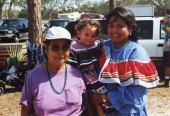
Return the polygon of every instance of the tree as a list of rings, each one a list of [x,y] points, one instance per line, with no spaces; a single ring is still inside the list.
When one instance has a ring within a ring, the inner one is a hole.
[[[27,10],[28,8],[27,4],[27,0],[18,0],[17,5],[21,10]]]
[[[29,41],[32,43],[38,44],[38,40],[42,35],[41,20],[41,0],[27,0],[28,10],[28,21],[29,37]]]
[[[15,5],[17,6],[21,9],[19,13],[18,14],[18,18],[28,18],[28,9],[27,11],[28,7],[27,4],[27,0],[18,0],[17,4]]]
[[[137,0],[130,0],[122,1],[124,0],[119,0],[118,2],[119,6],[125,6],[132,5],[136,4]],[[139,1],[140,1],[141,0],[139,0]],[[144,0],[142,0],[142,1],[143,1]]]
[[[166,9],[169,8],[170,8],[170,1],[168,0],[154,0],[155,10],[155,16],[164,16],[165,14]]]
[[[11,0],[9,3],[8,16],[8,18],[12,18],[11,9],[14,4],[15,7],[17,0]]]
[[[44,9],[42,10],[47,12],[43,12],[46,13],[46,17],[47,16],[49,20],[53,19],[54,18],[53,15],[57,5],[59,4],[59,0],[44,0],[42,1],[42,5],[41,8]],[[42,14],[44,15],[45,15],[45,14]]]
[[[108,2],[104,2],[102,1],[98,3],[96,1],[93,5],[93,8],[95,12],[95,13],[99,13],[104,15],[108,14],[109,10],[109,0]],[[102,10],[101,11],[101,9],[102,9]]]
[[[0,17],[2,20],[3,15],[2,17],[2,13],[3,7],[6,2],[6,0],[0,0]]]
[[[18,18],[28,18],[28,13],[26,9],[21,10],[18,14]]]

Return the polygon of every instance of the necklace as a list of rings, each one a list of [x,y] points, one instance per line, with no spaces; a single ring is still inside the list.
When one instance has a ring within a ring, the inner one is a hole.
[[[54,87],[51,80],[48,68],[47,62],[46,61],[47,72],[50,83],[50,85],[53,91],[57,94],[61,94],[64,90],[66,85],[67,75],[67,67],[65,63],[65,75],[63,88],[62,88],[61,92],[58,92]]]
[[[120,49],[116,50],[113,45],[112,43],[112,47],[115,52],[116,51],[121,51],[130,41],[131,40],[127,41],[127,43],[123,45]]]

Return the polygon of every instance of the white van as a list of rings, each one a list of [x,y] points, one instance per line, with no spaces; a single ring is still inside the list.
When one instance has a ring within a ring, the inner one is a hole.
[[[152,60],[162,60],[163,54],[163,48],[165,32],[164,32],[161,27],[162,23],[161,25],[161,19],[162,21],[163,17],[136,17],[136,19],[137,23],[140,28],[140,34],[138,42],[141,46],[143,46],[148,53]]]

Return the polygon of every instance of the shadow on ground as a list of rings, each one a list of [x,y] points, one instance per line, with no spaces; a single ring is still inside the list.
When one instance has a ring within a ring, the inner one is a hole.
[[[22,90],[22,88],[6,88],[5,91],[5,93],[10,93],[21,92]]]
[[[2,86],[3,83],[4,94],[9,93],[21,92],[22,91],[22,87],[16,88],[18,87],[13,87],[6,84],[4,82],[0,82],[1,86]],[[5,89],[4,90],[4,88],[5,88]]]

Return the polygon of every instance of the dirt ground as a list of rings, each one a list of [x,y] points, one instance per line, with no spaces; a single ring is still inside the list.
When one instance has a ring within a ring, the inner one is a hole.
[[[158,87],[150,89],[148,89],[148,95],[149,99],[147,107],[148,115],[149,116],[170,116],[170,87],[168,88],[161,87],[163,83],[161,81],[160,84]],[[7,93],[0,96],[0,116],[20,116],[20,109],[19,100],[21,93],[21,89],[8,88],[7,91]]]
[[[148,112],[148,116],[170,116],[170,87],[166,88],[161,86],[164,84],[161,82],[159,86],[155,88],[151,89],[148,89],[148,95],[149,99],[147,107]]]

